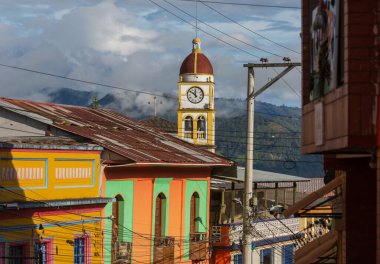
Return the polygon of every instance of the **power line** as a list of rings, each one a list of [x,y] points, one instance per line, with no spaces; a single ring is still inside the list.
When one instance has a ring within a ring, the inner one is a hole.
[[[266,37],[261,34],[258,33],[245,26],[237,21],[227,16],[216,9],[205,3],[205,1],[200,1],[201,3],[210,9],[214,11],[228,20],[236,24],[254,34],[276,45],[293,52],[297,54],[301,54],[301,53],[285,46]]]
[[[280,58],[283,58],[283,56],[281,56],[272,52],[268,51],[253,45],[247,42],[242,40],[222,31],[211,25],[199,19],[197,19],[200,22],[209,27],[226,36],[246,45],[256,49]],[[172,6],[183,13],[191,17],[196,19],[194,16],[166,0],[163,0],[163,1]]]
[[[129,92],[132,92],[136,94],[146,94],[148,95],[160,97],[168,99],[178,100],[178,97],[167,95],[156,94],[151,92],[145,91],[139,91],[122,87],[107,84],[95,82],[95,81],[84,80],[75,78],[68,77],[56,74],[35,70],[27,68],[9,65],[0,63],[1,68],[2,67],[19,70],[42,75],[58,78],[79,82],[87,84],[95,85],[109,88],[121,90]],[[295,118],[299,119],[301,117],[297,116],[282,115],[280,114],[269,113],[258,111],[255,112],[267,115],[276,116],[281,116],[291,118]],[[244,108],[232,107],[232,109],[245,110]]]
[[[161,97],[166,98],[178,99],[177,97],[165,95],[156,94],[149,92],[143,91],[139,91],[135,90],[107,84],[91,81],[74,78],[64,76],[45,72],[35,70],[21,67],[14,66],[3,64],[0,63],[0,66],[8,68],[20,70],[28,72],[35,73],[52,77],[64,79],[83,83],[88,84],[100,86],[109,88],[121,90],[138,94],[145,94],[153,96]]]
[[[221,39],[214,35],[198,27],[198,30],[201,31],[207,35],[208,35],[230,46],[238,50],[256,58],[260,59],[260,57],[252,53],[238,47]],[[195,26],[191,23],[182,18],[164,7],[158,4],[152,0],[147,0],[149,1],[155,5],[166,11],[179,19],[184,22],[194,27]]]
[[[273,8],[292,9],[301,9],[301,7],[293,6],[275,5],[256,4],[243,3],[231,2],[210,1],[204,0],[199,0],[199,2],[203,3],[217,4],[230,5],[243,6],[258,7]],[[178,0],[176,1],[194,2],[197,0]]]
[[[288,82],[283,78],[280,79],[286,84],[286,87],[287,85],[289,89],[290,88],[297,96],[301,98],[301,96]],[[279,74],[278,71],[277,72],[274,68],[270,68],[277,74]]]

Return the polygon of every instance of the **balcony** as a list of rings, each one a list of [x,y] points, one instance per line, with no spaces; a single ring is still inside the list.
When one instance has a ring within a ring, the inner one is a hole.
[[[131,263],[131,255],[132,243],[130,242],[118,241],[113,244],[112,253],[112,264],[127,264]]]
[[[156,237],[154,240],[154,263],[157,264],[174,264],[174,238],[172,237]]]
[[[202,233],[196,232],[198,233],[194,233],[190,234],[190,250],[189,255],[191,260],[194,261],[201,261],[206,259],[207,255],[207,246],[206,233]]]

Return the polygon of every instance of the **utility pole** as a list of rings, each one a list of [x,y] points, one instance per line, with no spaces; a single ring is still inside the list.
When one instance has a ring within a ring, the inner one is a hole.
[[[252,191],[253,169],[253,153],[254,111],[254,100],[253,96],[249,96],[254,93],[254,72],[253,67],[248,67],[248,75],[247,98],[247,124],[246,157],[245,180],[245,188],[243,204],[243,238],[242,242],[243,252],[243,260],[244,264],[251,264],[252,252],[251,244],[252,242],[252,237],[250,228],[251,226],[251,221],[250,217],[251,213],[250,200],[252,197]]]
[[[248,68],[247,102],[247,121],[246,158],[244,198],[243,201],[243,237],[242,241],[243,261],[244,264],[252,264],[252,234],[251,225],[252,219],[252,209],[250,203],[251,198],[253,204],[252,194],[253,190],[252,186],[253,180],[253,152],[254,130],[254,101],[256,97],[267,89],[296,66],[301,66],[301,63],[295,63],[288,62],[284,63],[268,63],[256,64],[252,63],[244,64],[244,67]],[[286,69],[284,70],[257,91],[254,91],[254,68],[258,68],[275,67],[286,67]]]

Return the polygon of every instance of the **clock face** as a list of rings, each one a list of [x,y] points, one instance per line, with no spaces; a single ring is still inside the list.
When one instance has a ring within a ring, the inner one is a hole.
[[[202,101],[204,97],[204,95],[203,90],[199,87],[193,86],[195,87],[192,87],[188,90],[187,95],[188,100],[192,103],[198,103]]]

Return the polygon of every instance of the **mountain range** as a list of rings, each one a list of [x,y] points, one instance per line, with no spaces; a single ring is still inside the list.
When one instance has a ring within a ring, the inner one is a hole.
[[[300,121],[301,109],[296,107],[279,106],[255,100],[254,135],[254,168],[264,170],[304,177],[324,177],[321,155],[300,155]],[[148,118],[154,115],[153,103],[156,103],[157,115],[170,121],[177,123],[177,103],[174,96],[155,99],[151,96],[139,97],[135,94],[127,93],[107,93],[101,97],[99,93],[87,91],[80,91],[68,88],[62,88],[54,90],[45,88],[44,92],[48,97],[50,102],[83,106],[90,106],[94,99],[99,107],[108,108],[121,112],[128,116],[139,120]],[[216,120],[216,139],[217,153],[236,161],[241,166],[245,166],[247,116],[246,115],[246,101],[242,99],[215,98]]]

